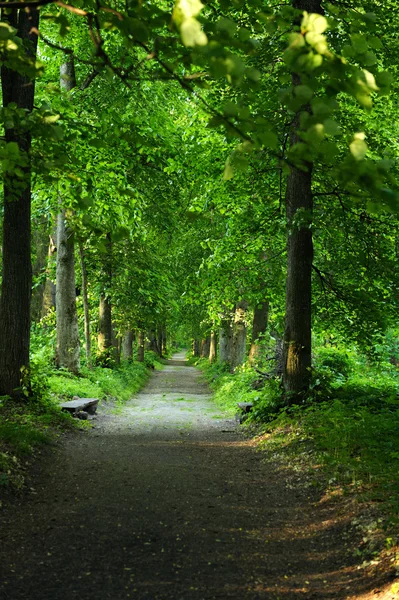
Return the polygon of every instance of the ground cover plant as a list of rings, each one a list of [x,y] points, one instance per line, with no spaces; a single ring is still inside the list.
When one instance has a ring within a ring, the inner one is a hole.
[[[388,362],[373,363],[353,348],[321,347],[315,357],[315,366],[309,393],[302,403],[286,406],[278,378],[270,372],[259,389],[259,374],[248,364],[229,373],[228,365],[211,364],[200,359],[199,364],[205,371],[205,376],[214,390],[216,402],[232,412],[240,413],[237,402],[249,402],[254,405],[245,422],[248,431],[258,431],[260,447],[273,453],[277,452],[306,457],[306,464],[322,464],[326,480],[332,485],[356,495],[361,499],[381,503],[384,507],[385,523],[399,523],[399,455],[397,450],[399,437],[399,378],[395,366]]]

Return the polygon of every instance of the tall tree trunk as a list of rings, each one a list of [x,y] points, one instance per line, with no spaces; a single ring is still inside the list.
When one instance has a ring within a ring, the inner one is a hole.
[[[201,340],[200,351],[200,357],[203,358],[207,358],[209,357],[210,347],[210,336],[207,336],[207,337]]]
[[[75,254],[74,233],[68,223],[66,210],[61,208],[57,218],[57,247],[56,302],[57,330],[57,339],[56,362],[58,367],[64,367],[74,373],[78,373],[80,369],[80,345],[76,304]],[[73,57],[69,57],[68,62],[60,66],[60,86],[67,92],[71,91],[76,85]]]
[[[199,340],[195,339],[192,342],[192,351],[193,357],[199,357],[200,355],[200,344]]]
[[[311,223],[309,222],[313,209],[312,186],[312,163],[307,163],[305,170],[292,166],[288,179],[285,199],[288,230],[287,251],[286,314],[285,321],[283,371],[282,380],[287,404],[298,402],[299,396],[308,390],[310,380],[311,356],[311,279],[313,255],[313,245]],[[320,0],[295,0],[292,5],[298,9],[312,13],[323,13]],[[290,147],[301,141],[297,134],[300,123],[300,117],[301,111],[298,111],[292,125],[290,140]],[[304,225],[292,225],[298,211],[303,211],[310,217]],[[296,86],[301,84],[301,78],[293,72],[292,79],[292,85]],[[302,110],[310,111],[310,107],[302,107]]]
[[[87,268],[86,264],[84,247],[83,242],[79,239],[79,249],[81,266],[82,280],[82,292],[84,312],[84,331],[85,339],[86,357],[87,365],[90,369],[91,365],[91,345],[90,316],[88,296],[88,281]]]
[[[112,287],[112,268],[113,264],[111,235],[108,233],[106,236],[106,247],[107,251],[104,258],[103,281],[102,283],[103,289],[100,294],[99,313],[98,344],[98,350],[100,354],[105,353],[111,358],[112,353],[111,349],[113,345],[112,311],[111,298],[109,294]]]
[[[226,314],[221,323],[219,338],[219,362],[221,363],[226,362],[230,364],[232,360],[233,334],[232,323],[232,318],[230,314]]]
[[[108,297],[107,297],[103,291],[100,295],[99,312],[98,344],[98,350],[100,354],[109,351],[113,344],[112,335],[112,312],[111,303]]]
[[[33,227],[33,246],[36,252],[36,259],[33,268],[33,277],[39,279],[32,291],[31,310],[31,319],[34,323],[40,321],[42,314],[42,309],[45,286],[45,282],[44,278],[48,260],[48,246],[47,242],[48,224],[47,222],[36,222]]]
[[[162,352],[163,356],[166,356],[167,354],[167,330],[165,325],[163,325],[162,330]]]
[[[252,334],[251,345],[249,353],[249,360],[250,364],[254,364],[259,356],[260,345],[259,342],[261,337],[266,331],[267,326],[268,322],[269,306],[269,302],[263,302],[255,306],[254,313],[252,329]]]
[[[57,274],[56,297],[56,317],[57,321],[56,330],[57,339],[56,346],[56,366],[65,368],[74,373],[78,373],[80,369],[80,345],[76,307],[76,287],[74,257],[74,236],[69,228],[65,215],[65,209],[58,214],[57,241]]]
[[[215,361],[217,357],[217,337],[216,332],[212,329],[210,336],[209,360],[210,363],[215,362]]]
[[[162,326],[158,326],[157,331],[157,345],[158,353],[160,358],[163,358],[162,348],[163,346],[163,337]]]
[[[56,259],[57,229],[57,225],[56,218],[52,215],[53,224],[52,225],[53,231],[49,238],[47,258],[47,263],[46,280],[44,286],[41,310],[41,317],[45,317],[50,310],[56,308],[56,285],[50,278],[49,273],[53,263]]]
[[[124,360],[132,360],[133,354],[133,346],[135,335],[134,331],[133,330],[130,330],[126,331],[123,337],[122,346],[122,356]]]
[[[119,335],[114,323],[112,325],[112,345],[113,349],[112,356],[117,366],[118,364],[119,366],[121,356],[122,342],[121,338]]]
[[[246,316],[248,308],[247,302],[241,301],[236,306],[234,316],[233,329],[232,358],[230,364],[232,369],[240,365],[245,361],[246,349],[246,337],[247,331]]]
[[[138,362],[144,362],[145,342],[145,333],[141,326],[138,332],[138,341],[137,358]]]
[[[21,155],[28,159],[27,165],[22,167],[23,179],[4,172],[4,185],[2,286],[0,302],[0,395],[20,396],[21,376],[27,374],[29,369],[30,325],[30,313],[32,278],[31,253],[31,165],[30,161],[31,137],[28,132],[5,127],[5,140],[18,146]],[[6,107],[11,103],[28,112],[33,110],[35,82],[3,65],[1,71],[3,106]],[[17,30],[17,35],[25,42],[26,59],[32,59],[36,56],[37,36],[31,32],[39,26],[39,11],[31,7],[27,13],[22,9],[11,9],[8,15],[2,14],[2,18]]]

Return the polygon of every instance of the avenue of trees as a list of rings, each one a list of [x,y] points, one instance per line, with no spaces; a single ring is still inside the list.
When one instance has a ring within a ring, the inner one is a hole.
[[[286,404],[296,403],[309,390],[312,373],[312,338],[346,340],[371,357],[386,333],[396,327],[398,299],[397,72],[399,58],[396,32],[399,16],[395,2],[295,0],[291,2],[176,0],[175,4],[158,1],[1,1],[0,31],[2,99],[2,279],[0,305],[0,395],[18,396],[30,386],[30,344],[32,323],[55,332],[52,356],[56,366],[78,374],[82,363],[111,365],[132,357],[143,362],[145,346],[162,356],[174,341],[191,340],[194,354],[237,367],[247,359],[256,367],[264,340],[273,338],[281,365],[282,391]]]

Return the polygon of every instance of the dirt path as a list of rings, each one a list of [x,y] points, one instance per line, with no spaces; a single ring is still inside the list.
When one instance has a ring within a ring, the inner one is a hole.
[[[0,535],[0,600],[120,600],[131,598],[138,600],[279,599],[380,598],[379,593],[368,595],[372,585],[363,570],[356,568],[348,519],[338,503],[320,502],[320,496],[292,475],[286,477],[269,462],[237,431],[235,422],[220,413],[210,400],[209,391],[195,368],[184,366],[180,354],[161,371],[155,372],[145,390],[116,414],[100,408],[95,429],[68,438],[46,459],[30,493],[2,511]]]

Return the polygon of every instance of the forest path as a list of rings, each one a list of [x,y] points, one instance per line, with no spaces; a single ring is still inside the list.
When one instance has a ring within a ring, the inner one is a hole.
[[[321,501],[320,495],[292,473],[284,473],[265,460],[252,443],[236,431],[236,424],[215,406],[199,371],[184,364],[183,355],[176,355],[162,371],[155,372],[146,388],[115,414],[100,406],[94,430],[68,437],[43,461],[32,490],[2,511],[0,529],[0,599],[5,600],[137,600],[286,599],[380,598],[379,594],[369,596],[370,584],[350,552],[348,518],[338,503]]]

